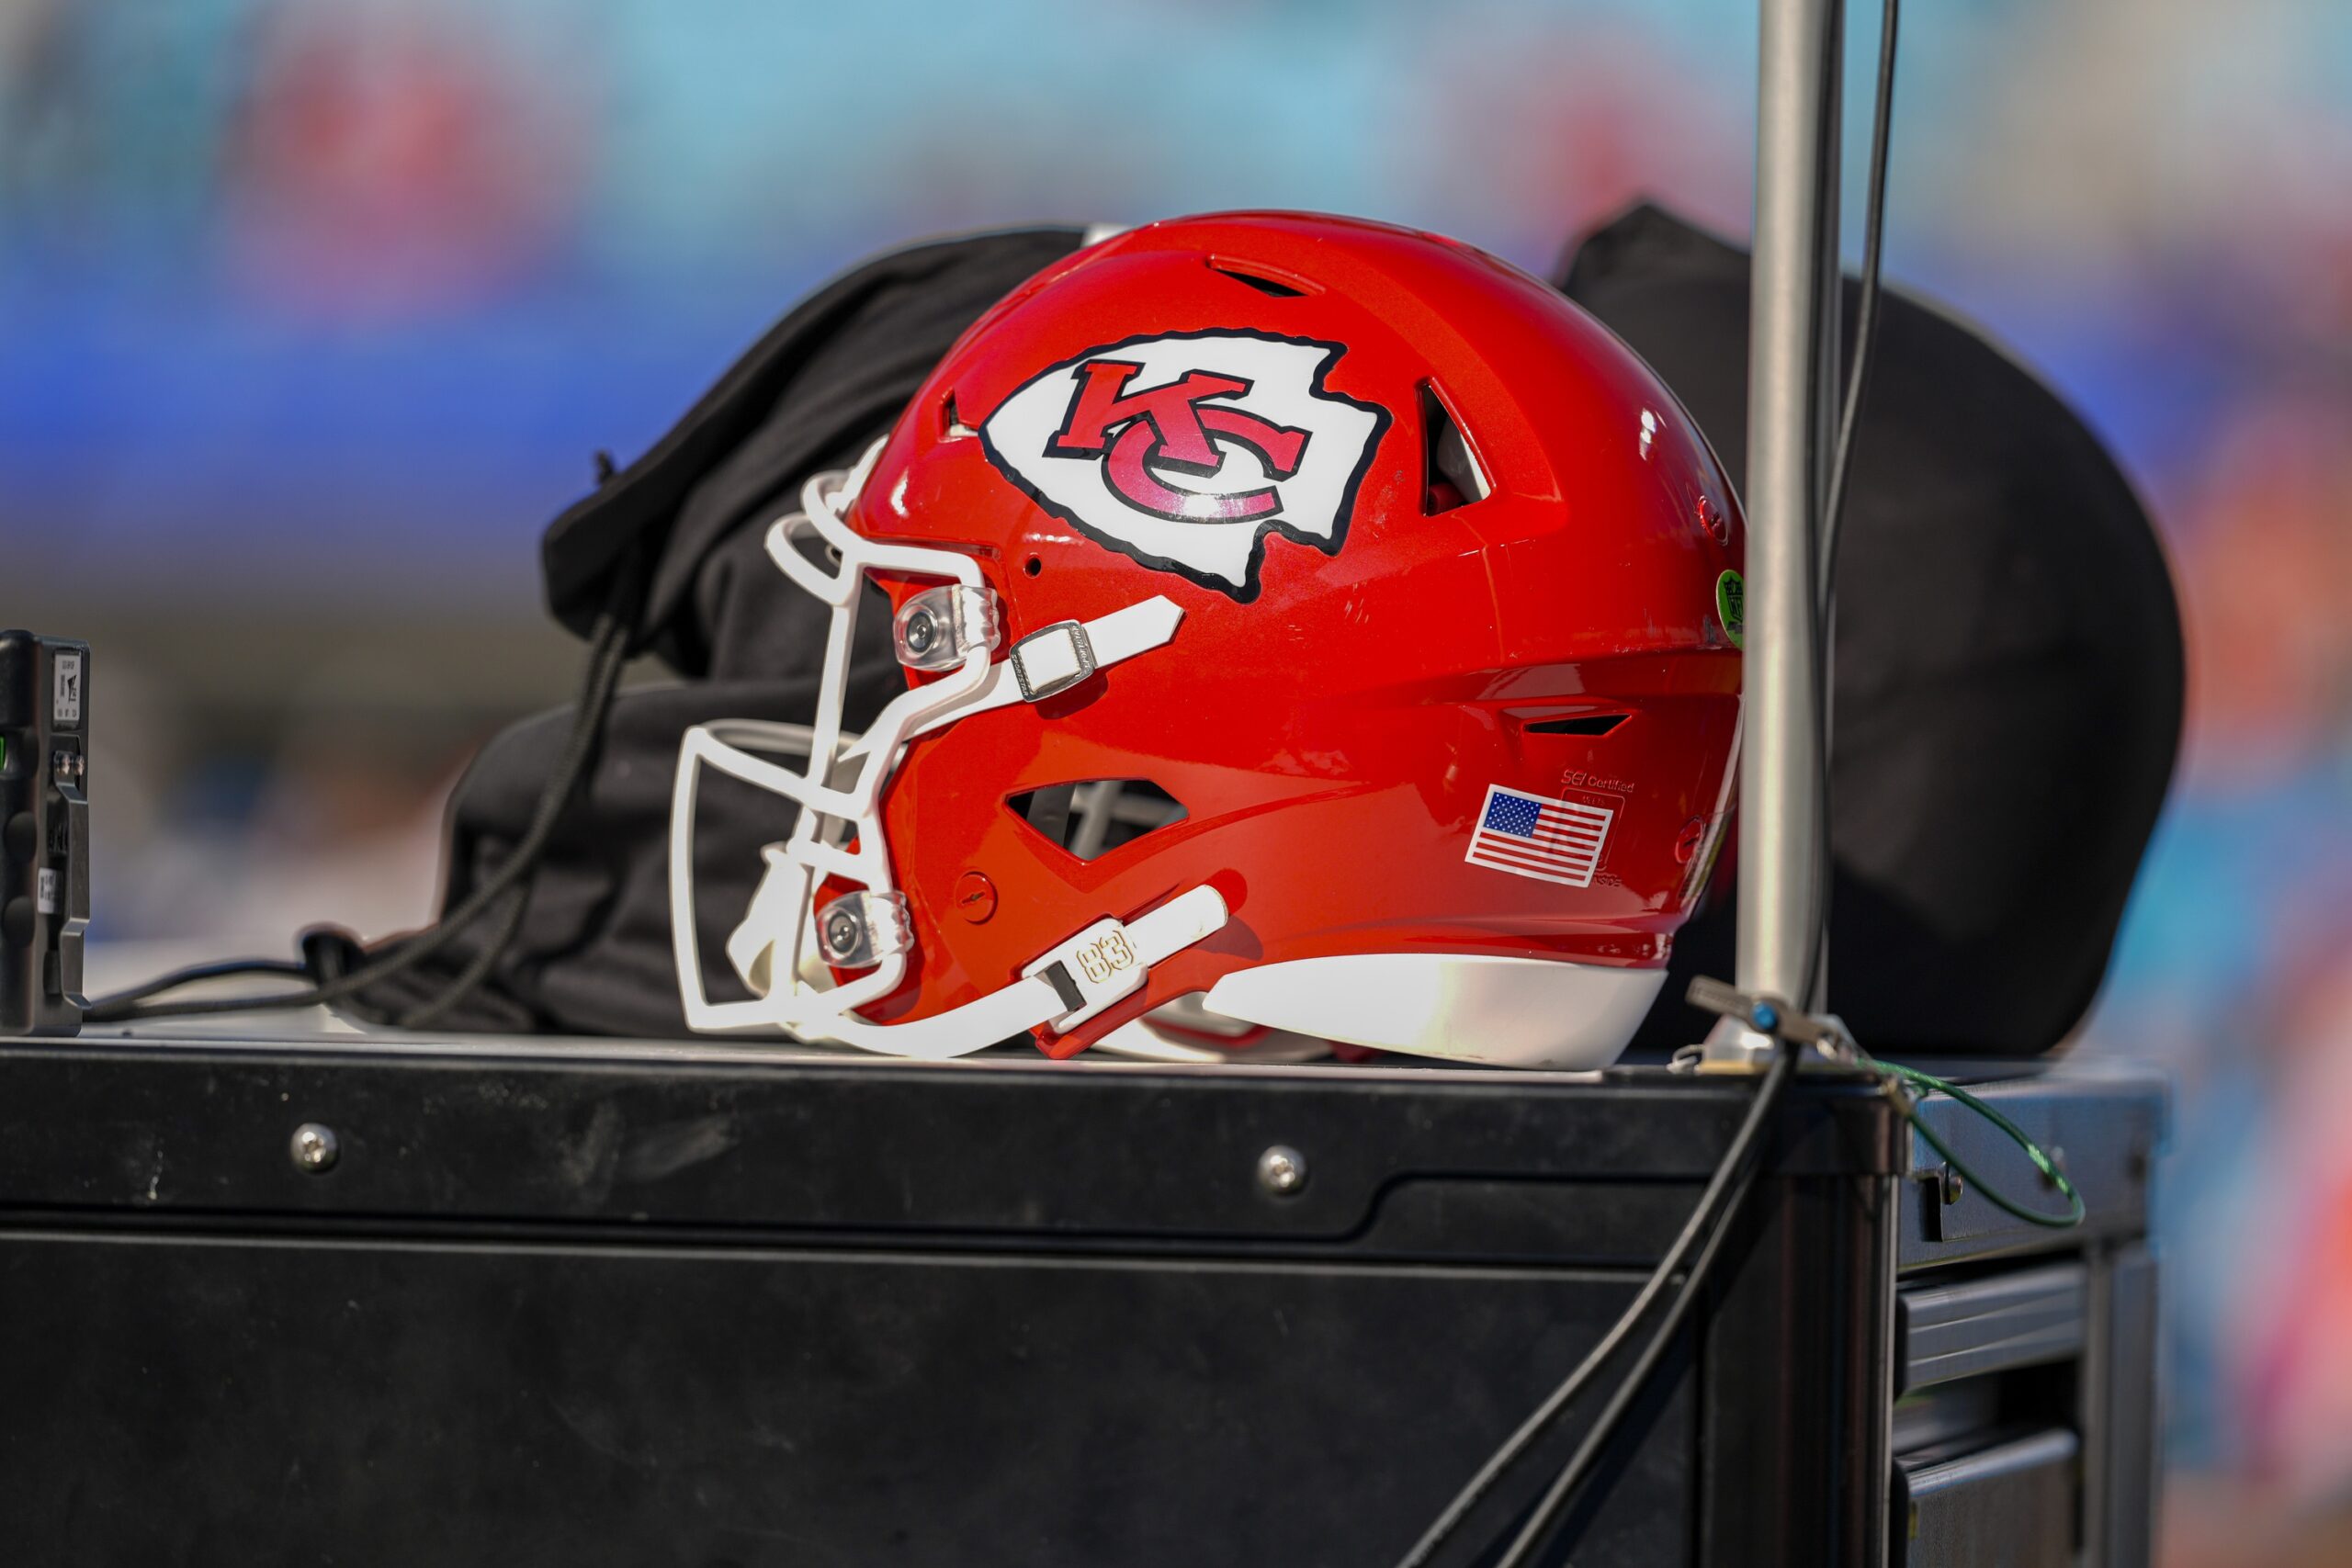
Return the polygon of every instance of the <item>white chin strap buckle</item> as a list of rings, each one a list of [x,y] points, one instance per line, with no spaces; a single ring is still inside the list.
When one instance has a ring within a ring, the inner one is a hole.
[[[1065,1032],[1143,987],[1148,967],[1123,922],[1107,918],[1094,923],[1022,969],[1023,978],[1041,976],[1054,988],[1065,1010],[1046,1022],[1057,1032]]]
[[[1109,917],[1096,921],[1023,967],[1012,990],[1032,992],[1038,1015],[1023,1027],[1042,1026],[1064,1034],[1143,987],[1151,967],[1221,929],[1230,917],[1227,904],[1215,887],[1201,885],[1128,923]]]
[[[1069,1032],[1103,1010],[1142,990],[1151,967],[1221,929],[1230,917],[1223,897],[1213,886],[1201,885],[1130,921],[1101,919],[1025,966],[1018,979],[945,1012],[899,1023],[876,1025],[847,1010],[827,1008],[822,995],[776,993],[786,1007],[797,1000],[812,1010],[785,1015],[781,1021],[804,1038],[822,1039],[891,1055],[936,1058],[961,1055],[1041,1027],[1057,1034]]]

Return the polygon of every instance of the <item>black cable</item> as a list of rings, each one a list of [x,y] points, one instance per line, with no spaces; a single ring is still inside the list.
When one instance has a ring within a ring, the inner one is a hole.
[[[100,999],[85,1011],[85,1020],[101,1023],[306,1008],[341,1001],[413,967],[447,947],[534,872],[566,805],[591,764],[628,655],[635,624],[634,605],[641,586],[633,558],[616,569],[614,588],[592,631],[590,660],[571,735],[541,795],[530,824],[501,867],[432,926],[401,941],[388,954],[347,974],[284,993],[151,1002],[146,999],[192,982],[228,974],[288,971],[263,967],[281,961],[248,960],[198,966]],[[481,974],[468,970],[419,1010],[435,1016],[480,984],[514,933],[525,899],[518,899],[484,954],[476,956]]]
[[[202,963],[172,971],[140,985],[104,998],[85,1010],[85,1016],[100,1021],[99,1008],[117,1009],[164,993],[208,981],[250,975],[267,975],[296,979],[309,979],[310,969],[300,961],[275,959],[242,959]]]
[[[1782,1049],[1761,1079],[1738,1128],[1680,1231],[1632,1303],[1589,1353],[1481,1466],[1398,1563],[1396,1568],[1424,1568],[1509,1470],[1549,1427],[1636,1328],[1646,1312],[1703,1236],[1718,1237],[1749,1184],[1761,1135],[1792,1071],[1791,1053]],[[1714,1248],[1711,1240],[1690,1273],[1702,1275]]]
[[[1702,1227],[1707,1236],[1657,1326],[1596,1422],[1495,1568],[1516,1568],[1551,1529],[1696,1300],[1723,1238],[1754,1178],[1744,1166],[1747,1151],[1736,1138],[1679,1236],[1631,1306],[1596,1348],[1483,1466],[1398,1566],[1419,1568],[1638,1325]],[[1820,848],[1815,863],[1802,1004],[1810,1011],[1826,1001],[1817,991],[1828,925],[1829,744],[1826,637],[1834,607],[1834,566],[1855,434],[1872,359],[1881,282],[1887,174],[1900,0],[1883,0],[1865,221],[1863,267],[1854,345],[1819,531],[1820,561],[1815,659],[1821,721],[1816,727]],[[1742,1135],[1776,1104],[1792,1070],[1792,1047],[1781,1043],[1759,1089]]]
[[[514,940],[529,902],[530,888],[526,886],[515,887],[508,897],[506,911],[481,949],[440,993],[394,1020],[398,1027],[413,1030],[428,1027],[480,987],[488,977]]]
[[[391,953],[347,975],[287,993],[129,1004],[112,996],[93,1006],[85,1015],[93,1022],[107,1022],[306,1008],[342,1000],[414,966],[445,948],[530,873],[590,755],[602,713],[622,665],[624,635],[607,635],[601,627],[599,642],[592,656],[590,678],[566,752],[542,795],[534,822],[500,869],[433,926],[401,942]]]
[[[1746,1197],[1757,1179],[1759,1161],[1745,1162],[1728,1199],[1648,1340],[1579,1445],[1525,1520],[1518,1536],[1491,1568],[1522,1568],[1556,1523],[1635,1398],[1640,1393],[1702,1292],[1717,1252],[1731,1231]],[[1767,1110],[1777,1103],[1793,1071],[1793,1048],[1783,1043],[1758,1092],[1758,1108]]]
[[[634,616],[619,615],[626,584],[616,584],[614,624],[598,628],[613,636],[609,650],[592,653],[590,675],[583,688],[572,736],[525,835],[496,874],[467,901],[469,922],[489,909],[499,897],[508,897],[508,907],[478,953],[435,995],[394,1021],[401,1028],[421,1028],[437,1020],[483,984],[514,941],[530,902],[531,882],[565,806],[593,769],[633,633]],[[393,956],[405,955],[406,943]],[[492,884],[505,885],[493,894]]]
[[[1819,529],[1814,677],[1819,703],[1816,722],[1817,830],[1821,850],[1812,867],[1814,917],[1801,1005],[1810,1012],[1828,1006],[1823,973],[1830,918],[1829,868],[1832,853],[1831,774],[1833,705],[1831,640],[1835,624],[1835,569],[1856,434],[1874,355],[1878,308],[1882,291],[1883,247],[1900,0],[1883,0],[1875,85],[1863,240],[1863,255],[1854,344]]]
[[[1864,245],[1854,346],[1824,508],[1817,599],[1825,626],[1835,598],[1835,565],[1852,451],[1871,363],[1881,286],[1883,243],[1900,0],[1883,0],[1882,34],[1877,66],[1863,242]]]

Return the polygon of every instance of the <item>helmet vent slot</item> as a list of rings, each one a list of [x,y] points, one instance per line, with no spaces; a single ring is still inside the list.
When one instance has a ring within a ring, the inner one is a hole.
[[[1077,858],[1090,861],[1185,818],[1187,810],[1162,788],[1146,780],[1112,779],[1076,782],[1041,788],[1007,797],[1006,807],[1032,829]]]
[[[1250,265],[1212,256],[1207,263],[1211,269],[1272,298],[1297,298],[1322,290],[1304,280]]]
[[[959,414],[953,392],[943,397],[940,405],[940,424],[942,440],[954,440],[974,436],[978,433],[973,427],[964,423]]]
[[[1526,722],[1523,730],[1528,734],[1596,737],[1609,734],[1624,722],[1629,716],[1622,713],[1568,716]]]
[[[1432,383],[1423,382],[1419,392],[1425,446],[1425,514],[1433,515],[1486,499],[1492,488],[1464,432]]]

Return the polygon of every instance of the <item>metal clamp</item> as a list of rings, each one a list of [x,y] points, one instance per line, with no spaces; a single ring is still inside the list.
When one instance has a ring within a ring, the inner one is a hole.
[[[1836,1014],[1809,1014],[1777,997],[1743,991],[1731,985],[1703,976],[1691,979],[1685,996],[1690,1004],[1773,1038],[1809,1046],[1818,1064],[1860,1070],[1862,1065],[1860,1049],[1847,1027]]]
[[[1083,622],[1068,620],[1040,628],[1012,644],[1008,656],[1023,698],[1034,704],[1078,684],[1094,673],[1098,667],[1096,653]]]
[[[909,951],[913,945],[912,925],[904,894],[858,891],[832,900],[817,911],[815,923],[822,955],[827,964],[843,969],[871,968],[886,957]]]
[[[893,618],[893,643],[899,661],[910,669],[931,671],[952,669],[978,649],[995,648],[1001,638],[1001,621],[996,596],[987,588],[957,583],[924,591],[910,597]]]

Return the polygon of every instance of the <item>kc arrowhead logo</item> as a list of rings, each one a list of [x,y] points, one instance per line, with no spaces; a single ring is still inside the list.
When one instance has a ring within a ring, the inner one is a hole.
[[[1104,546],[1247,602],[1256,597],[1265,536],[1273,532],[1334,555],[1344,541],[1355,492],[1389,418],[1385,409],[1325,389],[1323,380],[1345,352],[1340,344],[1235,330],[1137,338],[1092,349],[1039,373],[1007,398],[979,428],[983,446],[992,465],[1046,510]]]

